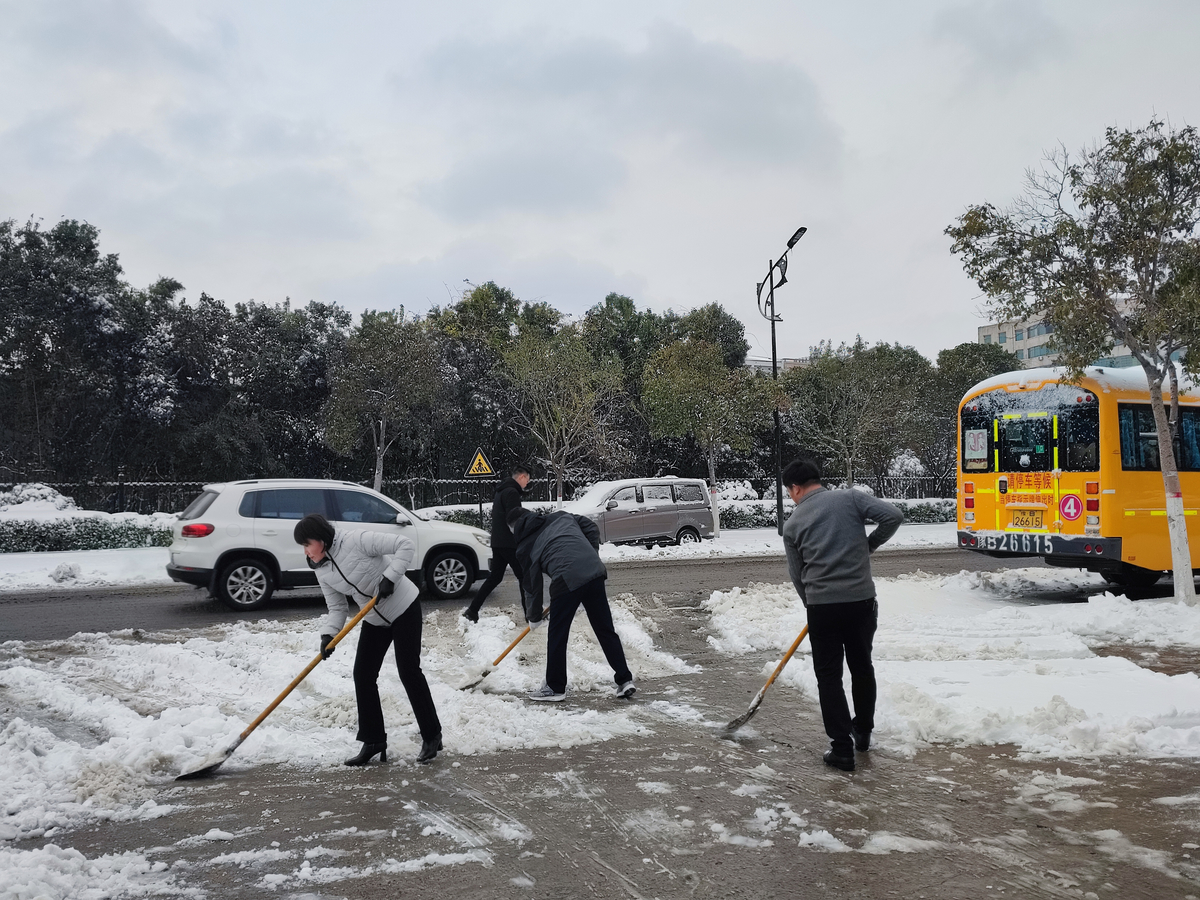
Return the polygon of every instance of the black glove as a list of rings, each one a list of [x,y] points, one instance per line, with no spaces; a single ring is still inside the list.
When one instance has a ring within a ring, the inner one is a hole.
[[[333,639],[333,635],[323,634],[321,636],[320,652],[323,659],[328,659],[330,655],[334,652],[335,647],[330,647],[328,646]]]
[[[396,585],[390,579],[385,576],[380,581],[377,591],[378,600],[382,601],[393,594]]]

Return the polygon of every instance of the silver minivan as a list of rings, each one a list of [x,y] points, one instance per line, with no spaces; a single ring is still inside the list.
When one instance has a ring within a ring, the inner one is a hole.
[[[603,543],[696,543],[713,535],[713,516],[706,483],[702,480],[665,477],[601,482],[592,485],[583,495],[563,507],[570,512],[590,518],[598,525]]]

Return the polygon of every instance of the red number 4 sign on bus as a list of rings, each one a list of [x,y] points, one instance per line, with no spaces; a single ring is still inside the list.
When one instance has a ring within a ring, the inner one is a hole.
[[[1060,501],[1060,512],[1063,518],[1069,521],[1074,521],[1078,519],[1082,513],[1083,507],[1081,500],[1076,494],[1065,494]]]

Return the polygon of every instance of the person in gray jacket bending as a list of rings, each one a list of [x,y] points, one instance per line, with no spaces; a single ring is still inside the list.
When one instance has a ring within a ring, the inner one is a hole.
[[[359,719],[357,739],[364,744],[358,754],[344,762],[351,767],[365,765],[377,754],[386,762],[387,739],[378,687],[378,675],[389,645],[393,645],[399,676],[410,702],[423,742],[416,761],[427,763],[443,748],[441,726],[429,687],[420,665],[422,619],[418,588],[405,575],[417,549],[413,540],[405,535],[368,531],[336,531],[323,516],[315,514],[302,518],[295,527],[294,540],[302,545],[310,566],[314,569],[329,609],[320,626],[322,656],[327,659],[334,649],[327,646],[344,625],[348,615],[348,597],[355,596],[359,606],[378,594],[376,605],[363,620],[353,671]]]
[[[517,542],[517,555],[523,570],[522,590],[526,619],[535,629],[543,619],[543,573],[550,575],[550,605],[546,679],[541,689],[528,695],[530,700],[559,702],[565,698],[567,683],[566,653],[571,624],[580,604],[584,607],[592,628],[609,664],[614,669],[615,697],[630,698],[636,690],[619,637],[616,633],[605,589],[606,569],[599,556],[599,529],[591,520],[565,511],[537,514],[518,508],[510,513],[507,521]]]
[[[832,745],[823,758],[827,764],[848,772],[855,769],[854,749],[865,753],[869,748],[876,701],[876,684],[871,654],[878,618],[878,608],[869,555],[893,535],[904,517],[895,506],[857,490],[829,491],[820,485],[820,472],[813,463],[797,459],[784,468],[781,480],[796,505],[782,531],[790,577],[806,608],[813,660],[824,726]],[[851,718],[842,682],[843,654],[851,675],[855,717]],[[868,537],[865,526],[869,519],[878,524]]]

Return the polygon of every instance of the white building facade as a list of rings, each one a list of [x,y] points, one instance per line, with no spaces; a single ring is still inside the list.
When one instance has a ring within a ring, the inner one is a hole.
[[[1022,367],[1027,368],[1059,365],[1060,355],[1053,347],[1053,327],[1051,323],[1036,319],[1022,320],[1013,320],[979,326],[977,339],[979,343],[997,344],[1016,356]],[[1118,341],[1109,356],[1095,361],[1095,365],[1121,368],[1136,365],[1136,360],[1125,345]]]

